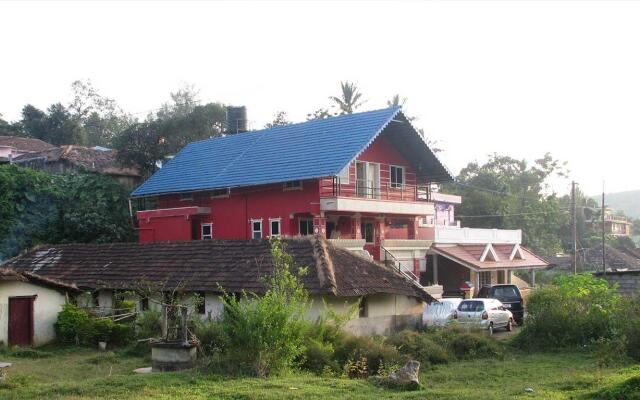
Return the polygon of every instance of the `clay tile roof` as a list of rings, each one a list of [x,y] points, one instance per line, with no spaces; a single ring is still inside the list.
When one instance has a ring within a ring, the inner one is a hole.
[[[19,151],[24,152],[38,152],[45,151],[50,149],[57,148],[51,144],[38,139],[33,138],[29,138],[14,136],[0,136],[0,146],[10,146],[15,148]]]
[[[0,268],[0,281],[9,281],[30,282],[59,289],[74,291],[78,291],[77,286],[59,281],[54,279],[43,277],[37,274],[25,271],[18,271],[8,268]]]
[[[187,291],[207,291],[220,292],[220,287],[229,292],[248,291],[258,293],[265,292],[264,279],[272,274],[273,266],[270,243],[266,240],[237,241],[231,240],[211,240],[179,242],[91,244],[68,244],[40,247],[6,262],[5,266],[20,271],[27,271],[46,277],[73,283],[82,288],[138,289],[145,283],[160,283],[167,289],[179,287]],[[379,264],[332,245],[324,239],[313,237],[283,239],[285,249],[294,259],[297,266],[307,266],[308,272],[302,279],[305,287],[312,294],[332,294],[339,297],[350,297],[381,293],[405,295],[422,299],[429,302],[433,300],[427,293],[394,269]]]
[[[498,257],[499,261],[492,261],[488,256],[482,263],[480,260],[481,256],[485,249],[485,245],[466,245],[458,244],[456,245],[436,245],[431,249],[438,254],[472,268],[476,270],[505,269],[515,269],[544,268],[548,267],[549,263],[529,250],[524,247],[520,246],[524,259],[516,258],[509,260],[514,244],[493,244],[492,246]]]
[[[79,166],[89,171],[113,175],[140,176],[140,173],[134,168],[128,168],[121,165],[117,159],[117,152],[114,150],[108,150],[104,151],[86,147],[73,145],[64,145],[66,146],[56,147],[35,153],[27,154],[15,158],[15,163],[26,162],[38,158],[44,158],[48,162],[56,162],[61,160],[65,160],[77,166]]]

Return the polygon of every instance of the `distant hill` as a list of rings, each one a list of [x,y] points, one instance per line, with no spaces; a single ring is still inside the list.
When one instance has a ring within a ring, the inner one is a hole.
[[[640,218],[640,190],[632,190],[634,191],[629,191],[605,194],[605,201],[606,205],[613,209],[623,211],[628,216],[635,218]],[[599,196],[591,196],[600,204],[601,197]]]

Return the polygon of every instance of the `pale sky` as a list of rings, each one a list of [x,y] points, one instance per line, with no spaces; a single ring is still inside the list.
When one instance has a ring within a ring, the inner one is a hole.
[[[20,110],[27,102],[43,108],[56,101],[69,102],[71,81],[89,78],[98,90],[141,118],[167,100],[169,92],[189,83],[200,89],[200,100],[247,106],[251,128],[261,128],[278,110],[285,110],[292,121],[302,121],[309,112],[329,104],[328,97],[339,93],[339,80],[356,81],[368,101],[361,110],[382,108],[396,92],[408,99],[405,109],[445,151],[440,157],[455,174],[471,160],[486,161],[487,154],[495,152],[532,160],[547,152],[569,163],[573,178],[590,194],[599,192],[604,178],[608,192],[640,189],[638,172],[640,111],[640,2],[549,2],[414,2],[242,2],[138,2],[0,3],[0,111],[7,120],[19,119]],[[569,182],[554,181],[555,190],[566,193]]]

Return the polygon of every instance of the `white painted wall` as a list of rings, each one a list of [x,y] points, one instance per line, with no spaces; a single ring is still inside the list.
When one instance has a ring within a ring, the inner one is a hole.
[[[56,290],[26,282],[8,281],[0,281],[0,342],[8,345],[8,301],[9,297],[20,296],[37,296],[34,301],[34,345],[39,346],[55,340],[55,334],[54,325],[57,320],[58,313],[62,310],[62,306],[66,303],[66,295]]]

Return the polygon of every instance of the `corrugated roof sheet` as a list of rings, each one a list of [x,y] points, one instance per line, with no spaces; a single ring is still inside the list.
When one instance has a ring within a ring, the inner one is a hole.
[[[385,109],[328,118],[199,141],[186,146],[167,164],[133,192],[131,196],[139,196],[232,187],[248,186],[316,178],[335,175],[365,149],[401,111],[399,106]]]
[[[500,261],[492,261],[488,259],[481,262],[480,257],[484,250],[485,245],[467,245],[463,244],[451,245],[445,245],[443,244],[432,247],[432,251],[447,258],[471,267],[477,270],[506,269],[546,268],[550,264],[531,251],[520,245],[520,247],[525,259],[520,259],[508,260],[513,248],[513,244],[495,244],[492,246]]]

